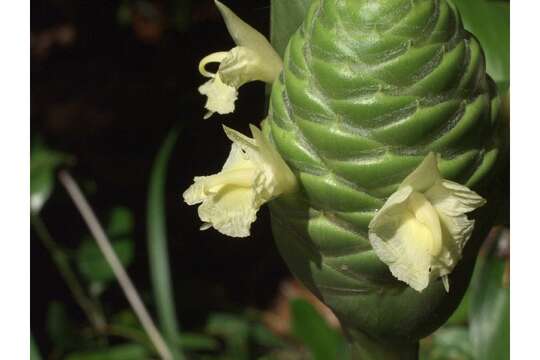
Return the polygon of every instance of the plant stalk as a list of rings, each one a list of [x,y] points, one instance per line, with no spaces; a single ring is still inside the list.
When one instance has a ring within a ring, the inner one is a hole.
[[[31,223],[38,236],[42,243],[49,253],[60,274],[64,280],[75,300],[82,310],[90,323],[98,333],[102,333],[106,326],[105,318],[102,312],[91,300],[87,295],[77,276],[70,266],[68,258],[66,254],[53,238],[39,214],[31,213]]]
[[[65,170],[59,173],[59,180],[65,188],[75,204],[87,225],[97,244],[114,273],[126,297],[161,358],[165,360],[172,360],[172,356],[169,349],[155,325],[131,280],[116,254],[106,234],[93,211],[84,197],[78,186],[73,179]]]

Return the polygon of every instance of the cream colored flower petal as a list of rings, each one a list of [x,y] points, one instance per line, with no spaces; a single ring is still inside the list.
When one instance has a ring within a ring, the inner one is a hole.
[[[258,145],[255,140],[235,130],[224,125],[222,126],[227,137],[234,143],[244,150],[248,152],[248,156],[252,154],[258,154]]]
[[[206,77],[213,78],[216,76],[216,73],[212,73],[210,72],[206,69],[206,65],[212,63],[216,63],[220,64],[223,60],[229,56],[229,52],[217,52],[206,56],[199,62],[199,66],[198,66],[200,74]]]
[[[199,230],[202,231],[204,231],[209,229],[212,228],[212,224],[210,223],[204,223],[200,226]]]
[[[238,96],[238,93],[235,87],[226,84],[222,82],[219,74],[199,87],[199,92],[208,97],[205,107],[209,112],[203,117],[206,119],[216,112],[222,114],[232,113],[235,108],[235,102]]]
[[[227,57],[224,58],[220,65],[218,70],[221,77],[225,83],[238,88],[248,82],[259,80],[271,84],[279,74],[281,67],[277,67],[269,66],[267,60],[260,54],[248,48],[242,47],[235,47],[229,51]]]
[[[217,52],[204,57],[199,64],[199,72],[204,76],[213,78],[198,88],[199,92],[209,97],[204,107],[209,111],[203,118],[208,118],[216,112],[220,114],[227,114],[233,112],[235,108],[234,104],[238,96],[237,89],[246,82],[258,80],[271,83],[277,78],[283,66],[281,59],[264,36],[243,21],[227,7],[218,1],[214,1],[223,17],[230,35],[238,46],[227,52]],[[220,63],[217,73],[210,72],[205,67],[210,63]]]
[[[262,145],[258,147],[261,149],[261,155],[268,163],[272,165],[276,180],[277,187],[276,191],[280,193],[291,192],[297,185],[296,177],[279,153],[276,149],[265,136],[261,130],[253,125],[249,125],[255,142]]]
[[[239,144],[251,160],[260,164],[261,172],[267,177],[261,181],[268,180],[273,181],[266,181],[266,186],[274,188],[270,192],[276,192],[276,195],[285,192],[291,191],[296,186],[296,178],[285,162],[273,146],[264,136],[261,130],[254,125],[250,125],[250,129],[254,138],[250,138],[230,128],[223,126],[225,132],[228,138],[235,143]]]
[[[282,62],[281,59],[264,35],[263,35],[242,20],[232,11],[228,7],[216,0],[215,3],[223,17],[229,33],[237,45],[243,47],[250,49],[259,55],[259,57],[265,61],[265,67],[269,69],[270,77],[268,80],[271,82],[275,79],[281,70],[282,66]]]
[[[425,192],[430,188],[438,181],[442,179],[439,171],[437,165],[437,156],[432,152],[430,152],[416,169],[404,179],[400,186],[400,187],[411,186],[414,191],[421,192]]]
[[[409,197],[413,191],[411,187],[407,186],[407,187],[400,188],[389,197],[383,206],[376,214],[369,224],[369,229],[374,230],[383,225],[386,224],[399,221],[400,213],[406,209],[404,203]]]
[[[273,179],[276,174],[276,166],[275,159],[269,155],[273,149],[272,149],[270,144],[265,139],[260,137],[256,131],[253,138],[250,138],[239,132],[225,126],[223,126],[224,131],[229,139],[242,148],[248,158],[255,163],[258,164],[258,168],[265,174],[267,178],[271,178]],[[254,132],[253,128],[257,129],[253,126],[250,131]]]
[[[226,185],[228,186],[232,186],[248,188],[252,187],[256,176],[256,168],[252,166],[245,166],[247,167],[234,168],[230,168],[219,173],[205,178],[205,185],[209,194],[214,194],[221,190],[222,187]]]
[[[444,275],[443,277],[442,275],[442,279],[443,285],[447,293],[449,292],[450,286],[449,279],[447,275]]]
[[[426,195],[435,206],[444,209],[445,214],[452,216],[458,216],[462,214],[470,212],[482,206],[486,203],[486,200],[476,193],[465,186],[448,180],[443,180],[429,189],[426,193]]]
[[[184,194],[185,201],[191,205],[201,203],[198,210],[199,216],[204,223],[200,229],[206,229],[210,226],[227,235],[235,237],[243,237],[248,236],[251,223],[256,220],[256,214],[260,206],[286,191],[291,190],[287,171],[295,180],[291,172],[272,146],[264,137],[260,130],[252,126],[251,128],[254,138],[250,138],[230,128],[224,127],[225,133],[232,142],[231,151],[221,171],[214,175],[195,178],[195,182]]]
[[[256,219],[256,213],[258,209],[253,206],[254,198],[254,192],[243,188],[231,186],[226,186],[217,194],[207,199],[198,209],[199,216],[203,222],[211,224],[215,229],[224,234],[233,237],[247,237],[250,233],[250,226]]]
[[[411,212],[403,211],[398,221],[394,221],[379,224],[377,228],[369,231],[369,239],[375,252],[380,259],[388,265],[391,272],[396,278],[406,283],[417,291],[421,291],[426,288],[429,283],[430,276],[431,254],[430,255],[433,240],[429,229],[418,221]]]
[[[483,205],[487,202],[475,192],[462,185],[446,180],[444,180],[434,186],[426,192],[426,196],[433,205],[439,214],[440,220],[450,237],[446,241],[452,244],[461,252],[472,233],[474,228],[474,221],[467,218],[466,213],[470,212]]]
[[[457,249],[459,253],[459,258],[455,259],[458,260],[461,256],[461,252],[465,246],[467,242],[471,236],[474,229],[475,220],[469,220],[465,214],[458,216],[449,216],[444,213],[444,209],[439,208],[435,207],[439,213],[440,219],[442,224],[445,228],[448,233],[450,238],[445,240]]]
[[[394,276],[418,291],[422,291],[429,284],[431,263],[432,256],[441,252],[442,238],[437,212],[422,194],[413,191],[409,185],[401,188],[389,197],[385,204],[370,223],[368,237],[375,252],[380,259],[389,266],[390,270]]]
[[[231,150],[228,157],[223,165],[222,170],[225,170],[232,167],[244,166],[248,166],[250,162],[248,157],[246,153],[244,152],[239,144],[233,142],[231,145]]]
[[[194,205],[203,202],[209,196],[218,192],[226,181],[238,185],[247,185],[253,182],[254,175],[251,173],[254,171],[253,163],[248,160],[245,154],[241,149],[238,144],[233,143],[228,157],[223,167],[221,172],[215,175],[195,177],[194,182],[183,194],[184,201],[189,205]],[[246,177],[246,173],[251,175]]]
[[[255,204],[254,182],[257,176],[257,170],[252,162],[247,160],[239,145],[233,144],[228,158],[222,171],[214,175],[202,177],[196,177],[193,185],[184,192],[184,200],[190,205],[201,203],[198,209],[198,214],[203,223],[200,230],[205,230],[212,227],[224,234],[235,237],[243,237],[248,236],[251,223],[256,219],[255,215],[258,209]]]
[[[218,73],[223,83],[238,88],[247,82],[259,80],[268,83],[272,83],[279,74],[281,70],[281,66],[277,67],[271,66],[265,57],[254,50],[241,46],[237,46],[227,52],[219,52],[213,53],[203,58],[199,63],[199,72],[204,76],[214,78]],[[212,73],[206,69],[207,65],[213,63],[219,63],[219,65],[217,73]]]
[[[441,225],[439,219],[438,213],[424,195],[417,192],[413,192],[407,202],[408,210],[412,212],[417,220],[426,227],[430,231],[432,238],[432,243],[430,247],[430,253],[432,256],[436,256],[442,251],[442,238]]]
[[[400,185],[396,193],[392,194],[370,223],[369,228],[369,239],[375,252],[397,278],[407,283],[416,290],[421,291],[428,285],[430,279],[441,277],[445,289],[449,292],[449,281],[448,276],[461,258],[463,249],[474,228],[474,221],[467,218],[465,214],[485,204],[485,200],[465,186],[441,178],[437,165],[437,156],[431,152],[422,162]]]
[[[258,145],[260,155],[265,161],[274,165],[274,167],[279,168],[284,167],[288,170],[288,167],[273,145],[269,142],[260,129],[250,123],[250,130],[252,134],[254,142]]]
[[[194,205],[202,202],[208,196],[205,194],[204,181],[205,177],[195,177],[194,182],[183,194],[184,201],[189,205]]]

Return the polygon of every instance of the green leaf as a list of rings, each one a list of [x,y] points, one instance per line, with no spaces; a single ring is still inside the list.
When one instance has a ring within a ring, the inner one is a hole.
[[[110,281],[116,279],[114,274],[94,240],[90,238],[86,238],[81,243],[76,253],[77,264],[80,273],[84,276],[87,281],[91,282],[91,292],[98,295],[104,290]],[[130,265],[134,258],[134,248],[132,236],[134,225],[133,215],[129,209],[124,207],[115,207],[110,212],[107,223],[106,231],[111,240],[112,245],[122,264],[126,267]]]
[[[76,255],[77,263],[79,271],[89,282],[107,282],[115,279],[115,275],[94,240],[87,238],[82,241],[82,242],[77,250]],[[134,252],[132,239],[128,238],[121,239],[112,241],[112,245],[122,264],[126,267],[130,265],[134,257]]]
[[[420,359],[423,360],[474,360],[472,352],[472,348],[467,328],[462,326],[451,326],[449,327],[445,327],[437,331],[431,338],[431,343],[427,345],[427,347],[421,351]],[[421,345],[426,345],[424,341]]]
[[[248,359],[248,354],[249,324],[246,319],[233,314],[219,313],[213,313],[209,318],[206,327],[206,332],[212,335],[221,337],[225,341],[227,350],[227,356],[233,359],[243,360],[244,359]]]
[[[125,309],[116,313],[112,316],[111,321],[113,324],[118,325],[129,328],[138,329],[142,329],[139,321],[131,309]]]
[[[292,317],[292,331],[294,336],[302,340],[311,352],[315,360],[336,359],[347,359],[347,344],[343,336],[329,326],[319,313],[314,308],[309,302],[301,299],[295,299],[290,302]]]
[[[30,342],[30,360],[42,360],[41,353],[40,355],[39,349],[36,342],[35,341],[34,337],[31,335]]]
[[[487,65],[487,72],[497,83],[501,92],[505,92],[508,89],[510,80],[510,3],[503,1],[469,0],[451,0],[458,8],[462,16],[465,28],[476,36],[485,52]]]
[[[167,174],[167,166],[178,137],[180,128],[173,128],[165,140],[157,156],[152,169],[148,195],[147,220],[147,238],[150,273],[160,327],[171,349],[175,360],[184,359],[180,348],[179,331],[176,314],[173,288],[171,282],[170,268],[168,251],[165,206],[165,190]]]
[[[64,351],[72,347],[70,346],[73,339],[72,332],[72,327],[66,310],[63,304],[55,301],[48,304],[48,306],[46,327],[47,325],[47,334],[57,350]]]
[[[124,309],[114,314],[110,319],[108,327],[109,332],[111,335],[125,338],[144,346],[153,351],[154,346],[142,326],[140,322],[131,309]]]
[[[30,204],[32,213],[38,213],[42,208],[51,195],[54,187],[55,179],[55,171],[57,167],[65,163],[69,160],[69,157],[59,152],[53,151],[40,144],[36,144],[32,150],[30,166],[30,187],[31,199]]]
[[[257,314],[249,311],[244,314],[222,313],[214,313],[209,316],[205,330],[206,333],[220,338],[225,342],[226,348],[225,355],[227,359],[251,359],[255,355],[250,352],[251,345],[257,345],[261,347],[274,349],[286,346],[285,342],[269,331],[260,321]]]
[[[447,322],[446,325],[463,325],[468,323],[468,318],[470,303],[470,294],[471,290],[469,286],[459,306],[452,315]]]
[[[301,24],[312,0],[271,0],[271,42],[274,48],[283,59],[285,50],[290,38]]]
[[[510,312],[509,304],[510,300],[510,292],[509,285],[505,281],[507,262],[494,256],[479,256],[476,274],[472,281],[471,288],[471,301],[469,314],[471,339],[476,360],[505,360],[510,358],[510,336],[509,332]]]
[[[122,207],[117,207],[112,209],[107,226],[107,233],[109,237],[113,238],[121,236],[131,235],[133,231],[134,225],[134,221],[132,213],[128,208]]]
[[[67,356],[65,360],[136,360],[147,359],[151,354],[145,347],[138,344],[125,344],[111,347],[106,349],[100,350],[81,352],[73,353]]]
[[[285,342],[281,339],[272,333],[267,327],[260,323],[256,323],[252,325],[250,333],[255,343],[259,345],[271,348],[277,348],[285,346]]]
[[[180,334],[180,344],[183,349],[187,351],[213,351],[219,349],[219,343],[217,340],[210,336],[202,334],[190,333],[186,333],[184,332]]]

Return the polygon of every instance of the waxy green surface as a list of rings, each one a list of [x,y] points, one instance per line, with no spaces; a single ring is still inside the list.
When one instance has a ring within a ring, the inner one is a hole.
[[[439,278],[421,293],[396,280],[372,250],[368,238],[368,223],[405,177],[432,151],[442,154],[439,164],[443,177],[468,186],[490,200],[486,184],[497,159],[496,110],[498,104],[493,83],[485,73],[485,60],[479,43],[464,30],[456,9],[444,0],[330,0],[314,1],[302,25],[289,41],[284,60],[284,70],[272,88],[270,113],[264,128],[280,153],[298,177],[298,191],[271,202],[273,230],[278,247],[291,270],[301,281],[334,310],[344,327],[387,342],[412,343],[440,326],[457,306],[467,286],[477,250],[476,246],[468,245],[462,260],[450,277],[450,294],[446,293]],[[482,238],[491,224],[481,211],[473,215],[477,220],[472,242]]]

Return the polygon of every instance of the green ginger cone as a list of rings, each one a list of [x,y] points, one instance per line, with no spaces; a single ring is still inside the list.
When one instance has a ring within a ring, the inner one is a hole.
[[[498,102],[492,80],[486,75],[484,55],[478,41],[464,29],[457,10],[445,0],[315,0],[302,25],[290,40],[285,54],[283,72],[273,86],[268,120],[264,129],[298,180],[298,189],[271,202],[273,232],[279,249],[291,270],[312,292],[333,309],[353,343],[353,354],[360,359],[413,359],[417,357],[417,341],[443,324],[459,303],[468,284],[479,244],[491,226],[489,213],[495,199],[491,196],[490,185],[498,154],[495,118]],[[368,237],[370,222],[388,199],[430,153],[440,154],[438,167],[443,178],[466,186],[487,199],[488,204],[468,216],[476,221],[473,232],[457,265],[449,275],[450,291],[445,291],[444,276],[434,279],[420,292],[393,276],[388,267],[375,253]]]

